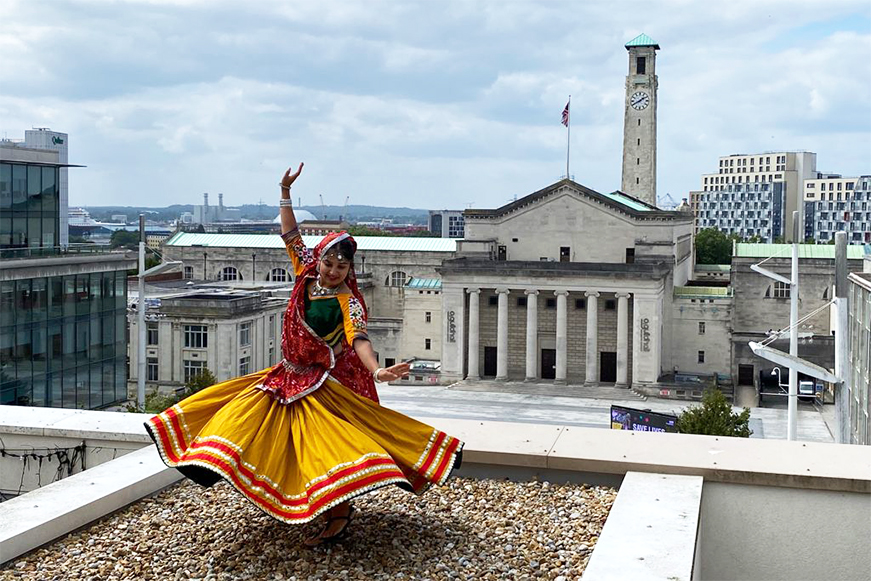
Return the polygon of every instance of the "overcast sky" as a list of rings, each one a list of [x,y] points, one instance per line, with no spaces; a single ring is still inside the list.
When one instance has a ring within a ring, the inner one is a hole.
[[[571,172],[575,180],[601,192],[620,189],[624,85],[629,60],[623,45],[643,31],[659,43],[658,192],[678,199],[699,186],[701,174],[714,171],[720,154],[803,149],[818,153],[818,169],[848,175],[871,174],[871,6],[868,0],[567,1],[248,0],[1,0],[0,5],[0,136],[23,138],[25,129],[41,126],[69,133],[70,161],[89,167],[70,171],[70,205],[161,205],[201,202],[202,192],[224,193],[225,205],[277,201],[279,179],[286,166],[305,160],[306,168],[293,193],[306,204],[344,203],[435,208],[496,207],[553,183],[565,172],[566,131],[559,119],[569,93],[573,99]]]

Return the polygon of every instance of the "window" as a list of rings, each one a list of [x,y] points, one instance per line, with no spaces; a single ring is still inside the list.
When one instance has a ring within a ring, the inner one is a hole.
[[[698,325],[698,334],[700,335],[704,335],[705,333],[705,322],[699,322]]]
[[[275,330],[275,315],[270,315],[268,318],[269,339],[275,339],[276,335]]]
[[[208,336],[207,327],[204,325],[184,325],[184,346],[187,348],[207,348],[208,344]]]
[[[207,361],[189,360],[184,360],[183,365],[184,379],[185,383],[189,382],[190,380],[204,372],[207,368]]]
[[[251,361],[251,356],[245,356],[240,358],[239,363],[239,375],[246,375],[250,373]]]
[[[782,282],[775,282],[774,287],[774,298],[790,298],[790,285]]]
[[[609,299],[604,301],[604,306],[605,310],[609,310],[611,311],[616,310],[616,301],[613,299]]]
[[[528,303],[527,297],[518,297],[516,301],[516,305],[519,307],[526,307]]]
[[[385,282],[385,286],[399,287],[403,287],[406,283],[408,278],[405,272],[399,271],[393,271],[387,278]]]
[[[249,320],[249,322],[240,323],[239,330],[239,343],[241,347],[250,346],[251,342],[251,330],[252,324]]]
[[[425,311],[425,322],[427,323],[431,323],[432,321],[432,313],[427,311],[426,313]]]
[[[431,339],[429,338],[425,338],[425,350],[431,350]]]
[[[560,262],[569,262],[570,260],[570,247],[560,247]]]
[[[586,309],[586,300],[582,298],[580,298],[575,300],[575,308],[578,310],[582,310]]]
[[[289,279],[287,270],[283,268],[276,268],[271,270],[268,280],[275,282],[287,282]]]
[[[231,267],[226,267],[221,270],[218,277],[218,280],[224,281],[241,280],[241,275],[239,275],[238,271],[235,267],[229,266]]]
[[[154,345],[158,345],[158,336],[159,336],[157,323],[147,323],[146,326],[147,337],[146,344],[150,346]]]
[[[636,177],[636,185],[639,185],[640,183],[640,178]]]
[[[698,351],[698,363],[702,364],[705,363],[705,351]]]
[[[646,57],[636,57],[636,74],[642,75],[646,74]]]
[[[634,263],[635,253],[635,249],[633,248],[627,248],[625,251],[625,262],[628,264]]]
[[[384,362],[385,367],[391,367],[396,364],[395,363],[395,358],[385,358],[385,364]]]
[[[274,346],[270,346],[268,350],[268,359],[267,364],[271,366],[275,364],[276,363],[275,358],[275,348]]]
[[[158,371],[159,367],[157,358],[147,358],[146,372],[146,381],[158,381]]]
[[[551,309],[555,309],[556,307],[556,299],[554,298],[547,298],[546,301],[546,308]]]
[[[193,279],[194,277],[194,270],[192,266],[184,266],[183,273],[184,280],[185,279]]]
[[[498,296],[496,295],[492,295],[488,297],[488,305],[491,306],[498,306]]]

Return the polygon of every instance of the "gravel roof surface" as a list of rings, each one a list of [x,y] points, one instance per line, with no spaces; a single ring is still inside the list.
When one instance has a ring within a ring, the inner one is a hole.
[[[406,579],[547,579],[563,581],[579,579],[617,493],[613,488],[454,478],[444,487],[434,487],[420,498],[391,486],[354,500],[358,512],[345,537],[334,544],[307,550],[301,542],[319,530],[319,521],[301,526],[285,525],[267,516],[224,482],[206,490],[186,480],[151,498],[147,498],[83,530],[7,563],[0,571],[0,580],[132,580],[197,579],[201,580]]]

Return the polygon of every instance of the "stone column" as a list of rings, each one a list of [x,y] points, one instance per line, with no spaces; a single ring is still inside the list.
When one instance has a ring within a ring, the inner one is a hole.
[[[567,375],[567,299],[568,291],[563,290],[553,291],[557,298],[556,337],[556,356],[555,383],[560,384],[565,384]]]
[[[527,299],[526,338],[526,375],[525,380],[529,382],[536,381],[538,376],[537,369],[537,362],[538,358],[537,347],[537,302],[538,290],[526,290]]]
[[[628,347],[629,343],[628,330],[628,303],[629,293],[621,292],[616,294],[617,300],[617,360],[616,385],[619,387],[628,387]]]
[[[468,371],[467,378],[475,380],[480,379],[479,356],[479,316],[480,288],[471,288],[467,290],[469,297],[469,319],[468,342]]]
[[[508,296],[510,292],[507,288],[497,288],[498,300],[497,331],[497,368],[496,381],[503,381],[507,379],[508,367]]]
[[[586,306],[587,314],[586,343],[586,369],[585,384],[590,385],[598,383],[598,346],[597,342],[598,322],[598,301],[599,293],[594,291],[586,291],[587,302]]]

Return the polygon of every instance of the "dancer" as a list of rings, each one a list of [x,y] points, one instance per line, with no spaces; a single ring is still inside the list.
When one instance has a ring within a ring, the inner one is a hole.
[[[323,529],[304,544],[313,546],[341,538],[356,513],[349,501],[354,497],[392,483],[421,495],[431,484],[443,484],[460,461],[463,444],[458,439],[380,405],[374,384],[406,377],[410,368],[407,362],[381,369],[367,334],[367,310],[354,273],[355,240],[345,232],[330,233],[311,251],[304,245],[291,205],[290,188],[303,169],[302,162],[294,173],[288,168],[280,182],[282,235],[297,278],[284,316],[281,345],[283,360],[276,366],[206,388],[150,419],[145,425],[164,462],[198,483],[210,487],[222,477],[266,513],[286,523],[306,523],[322,514],[326,517]]]

